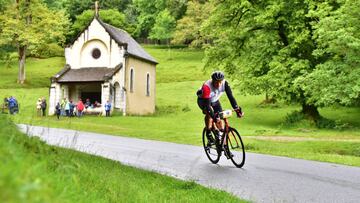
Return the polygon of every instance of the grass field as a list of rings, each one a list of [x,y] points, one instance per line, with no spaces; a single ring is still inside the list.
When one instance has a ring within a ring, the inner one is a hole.
[[[114,161],[66,149],[46,145],[37,138],[30,138],[18,132],[15,125],[4,115],[0,115],[0,202],[4,202],[8,203],[15,202],[242,202],[239,199],[225,192],[206,188],[198,185],[193,182],[186,182],[158,174],[137,169],[132,167],[124,166]]]
[[[195,91],[209,76],[210,70],[204,73],[202,60],[203,52],[198,50],[178,49],[167,50],[152,46],[146,47],[147,51],[159,61],[157,68],[157,96],[156,100],[157,114],[150,116],[114,116],[110,118],[91,116],[86,116],[80,119],[76,118],[63,118],[59,121],[52,117],[42,118],[36,117],[35,110],[36,99],[42,96],[48,96],[49,77],[63,67],[63,61],[60,57],[41,60],[31,59],[28,64],[27,75],[33,80],[22,88],[12,83],[16,80],[16,70],[11,69],[12,73],[6,76],[14,79],[0,80],[0,94],[6,96],[15,95],[21,103],[21,113],[11,118],[18,123],[30,123],[36,125],[67,128],[149,139],[196,145],[201,145],[201,139],[200,134],[203,127],[203,117],[196,103]],[[327,118],[337,121],[337,129],[318,129],[311,123],[303,121],[292,125],[285,124],[285,118],[287,114],[300,109],[300,106],[278,103],[274,105],[260,105],[265,96],[245,96],[233,86],[235,96],[245,112],[244,119],[230,118],[231,125],[239,130],[244,138],[247,151],[338,163],[360,166],[360,108],[330,107],[320,109],[320,113]],[[223,108],[231,108],[225,96],[222,100]],[[0,75],[7,73],[9,69],[2,68],[0,63]]]

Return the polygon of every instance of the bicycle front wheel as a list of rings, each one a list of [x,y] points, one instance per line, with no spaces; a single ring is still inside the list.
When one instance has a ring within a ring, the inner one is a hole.
[[[220,158],[220,154],[219,154],[215,143],[210,141],[206,134],[206,128],[204,128],[202,135],[203,144],[205,152],[209,160],[214,164],[218,163],[218,162]],[[213,132],[211,134],[213,141],[216,140],[214,135]]]
[[[229,132],[227,138],[227,146],[230,154],[230,158],[233,163],[236,167],[240,168],[244,165],[245,161],[245,150],[244,145],[240,136],[236,129],[230,127],[229,130]]]

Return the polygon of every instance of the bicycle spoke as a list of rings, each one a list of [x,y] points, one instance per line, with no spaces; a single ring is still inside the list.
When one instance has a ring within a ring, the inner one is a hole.
[[[211,143],[208,139],[209,139],[207,134],[206,136],[206,129],[204,129],[203,132],[203,137],[202,135],[203,140],[203,144],[205,152],[209,160],[214,164],[218,162],[220,158],[220,154],[218,154],[216,145]],[[214,141],[216,139],[214,134],[212,132],[211,136]]]
[[[229,154],[228,155],[231,160],[236,167],[241,167],[244,165],[245,159],[245,153],[244,146],[242,142],[241,138],[239,134],[235,129],[231,128],[228,134],[228,147],[227,149]]]

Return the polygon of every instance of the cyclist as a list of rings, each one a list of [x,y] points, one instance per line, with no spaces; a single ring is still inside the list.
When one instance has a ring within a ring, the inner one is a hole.
[[[222,94],[226,92],[228,98],[231,104],[237,115],[240,119],[243,115],[241,108],[237,104],[236,100],[233,96],[231,89],[228,83],[224,78],[224,73],[220,71],[216,71],[211,74],[211,79],[207,80],[197,92],[198,100],[197,98],[198,105],[203,112],[206,116],[205,117],[206,135],[208,139],[209,145],[215,142],[211,135],[212,122],[214,121],[218,129],[223,132],[224,130],[224,126],[223,122],[221,122],[219,113],[223,111],[219,100]],[[217,129],[216,132],[217,136],[221,135],[221,131],[220,133]]]

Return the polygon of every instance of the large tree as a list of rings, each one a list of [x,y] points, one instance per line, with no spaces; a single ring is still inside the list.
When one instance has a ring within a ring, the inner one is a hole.
[[[147,38],[154,25],[157,18],[160,12],[163,12],[166,8],[170,12],[171,16],[175,17],[175,20],[181,19],[185,13],[187,5],[187,0],[150,0],[152,1],[146,0],[133,0],[133,4],[137,12],[137,21],[136,36],[143,38]]]
[[[60,44],[65,41],[64,33],[67,29],[68,25],[68,20],[63,11],[51,11],[39,0],[16,0],[16,1],[8,5],[3,13],[1,13],[0,20],[0,45],[6,44],[10,44],[17,47],[19,59],[19,67],[18,82],[22,84],[25,82],[25,63],[26,53],[28,50],[33,51],[45,44],[53,42],[56,42]]]
[[[311,86],[313,81],[304,79],[316,72],[323,64],[334,59],[325,54],[321,55],[313,54],[320,51],[323,43],[315,34],[319,31],[317,25],[321,16],[317,16],[313,13],[322,11],[332,15],[335,10],[342,6],[341,1],[332,0],[324,1],[292,0],[268,0],[264,1],[244,0],[240,1],[234,0],[228,0],[224,1],[214,0],[215,10],[210,18],[204,31],[214,38],[214,44],[206,50],[207,65],[214,68],[222,67],[234,78],[245,92],[258,94],[265,93],[288,102],[295,102],[302,105],[302,112],[315,120],[320,117],[318,110],[321,94],[313,94]],[[331,24],[333,20],[329,20],[322,27]],[[350,80],[345,76],[343,82]],[[343,28],[346,24],[338,25]],[[323,5],[329,5],[325,9]],[[328,39],[326,43],[332,43]],[[355,20],[358,25],[360,21]]]
[[[197,0],[193,0],[188,2],[187,10],[183,18],[177,21],[176,31],[174,32],[174,38],[171,43],[178,44],[188,44],[192,47],[200,47],[208,42],[209,38],[202,33],[201,30],[203,23],[208,19],[212,12],[213,8],[212,4],[206,1],[204,2]]]
[[[175,19],[170,13],[170,12],[166,9],[161,12],[158,15],[155,22],[154,26],[151,30],[149,37],[151,39],[162,40],[166,40],[168,45],[169,44],[169,40],[172,38],[173,33],[175,29],[176,22]]]
[[[318,22],[313,24],[315,29],[314,36],[318,44],[317,49],[312,53],[318,58],[324,59],[324,63],[318,64],[316,70],[302,79],[301,82],[308,85],[303,86],[310,100],[320,106],[329,105],[339,103],[345,105],[351,105],[359,101],[360,95],[360,5],[358,0],[341,0],[334,4],[326,2],[316,5],[318,7],[310,14],[314,18],[319,19]]]

